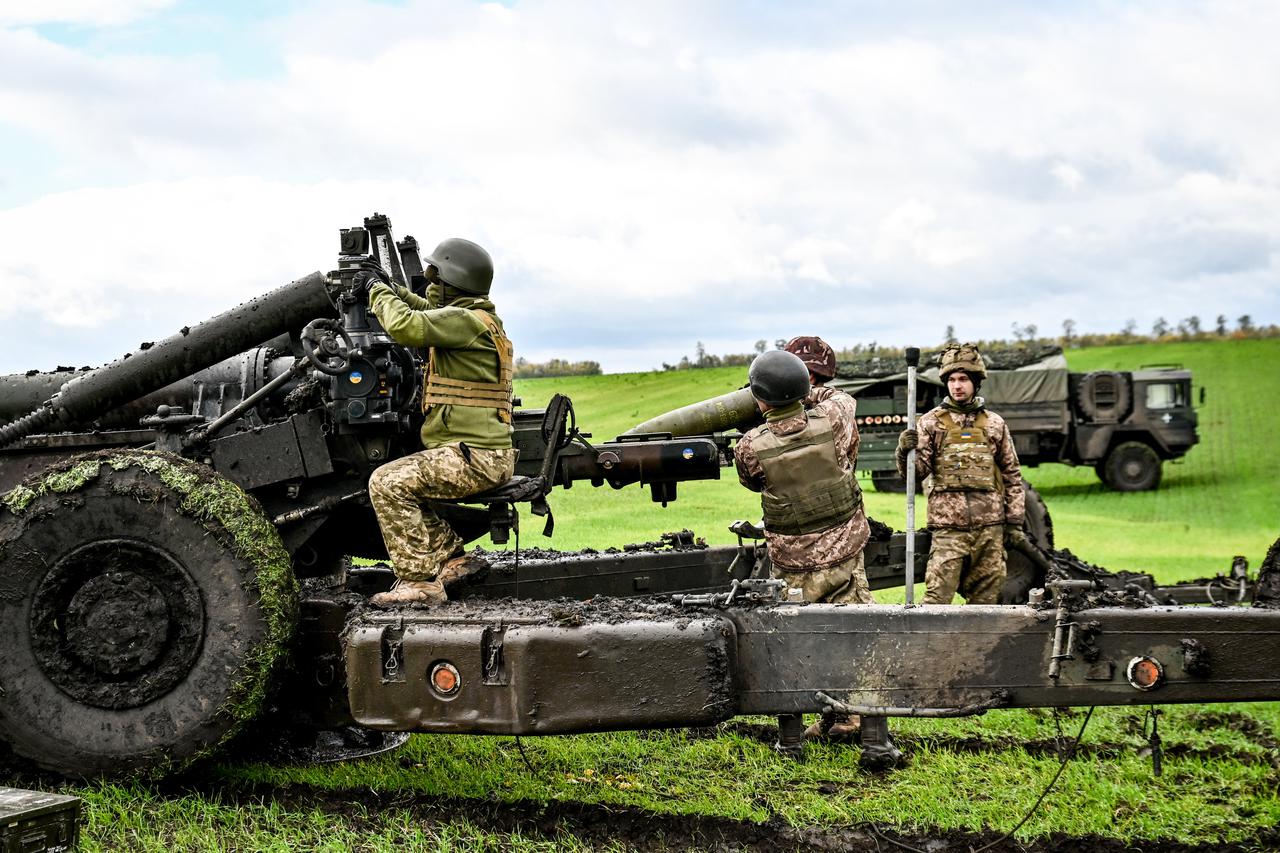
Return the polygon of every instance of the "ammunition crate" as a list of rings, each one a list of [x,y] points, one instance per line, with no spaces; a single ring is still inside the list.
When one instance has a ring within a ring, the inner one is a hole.
[[[81,802],[77,797],[4,787],[0,787],[0,853],[57,853],[74,850],[78,844]]]

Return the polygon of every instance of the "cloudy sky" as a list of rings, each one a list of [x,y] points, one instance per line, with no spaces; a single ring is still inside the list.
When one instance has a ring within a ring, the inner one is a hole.
[[[748,351],[754,342],[816,332],[834,343],[935,343],[950,322],[962,337],[1007,336],[1014,322],[1056,332],[1068,317],[1084,332],[1221,314],[1280,323],[1280,50],[1280,5],[1273,2],[715,2],[364,0],[259,3],[252,0],[0,0],[0,372],[99,363],[311,271],[335,266],[338,230],[377,210],[428,247],[445,236],[467,236],[490,248],[498,267],[494,294],[521,356],[597,359],[608,371],[648,369],[691,353],[699,340],[712,352]]]

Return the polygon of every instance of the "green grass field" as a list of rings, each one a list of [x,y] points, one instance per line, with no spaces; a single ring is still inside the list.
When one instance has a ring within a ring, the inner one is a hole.
[[[910,761],[895,773],[876,777],[858,770],[856,748],[818,745],[801,765],[778,757],[769,748],[770,720],[734,720],[711,731],[607,734],[523,740],[523,750],[510,738],[416,735],[401,752],[347,765],[293,767],[229,758],[209,769],[193,791],[108,785],[76,789],[89,804],[86,850],[291,850],[629,849],[624,835],[606,844],[532,825],[500,826],[474,820],[469,809],[572,803],[647,810],[658,827],[673,815],[693,815],[836,828],[866,824],[905,831],[1005,831],[1016,823],[1057,769],[1054,747],[1059,730],[1074,736],[1082,718],[1079,711],[1060,721],[1050,711],[1003,711],[960,721],[896,721],[893,728]],[[1049,466],[1030,473],[1054,516],[1059,545],[1106,567],[1149,570],[1166,581],[1225,571],[1233,554],[1245,554],[1255,568],[1280,531],[1275,484],[1280,477],[1280,459],[1264,427],[1280,381],[1270,366],[1280,363],[1280,340],[1106,348],[1070,354],[1073,370],[1174,362],[1190,367],[1208,395],[1200,414],[1202,442],[1182,464],[1168,466],[1159,492],[1123,495],[1102,490],[1092,471]],[[1209,844],[1229,841],[1268,850],[1280,818],[1280,709],[1270,704],[1166,708],[1161,724],[1165,747],[1164,774],[1156,778],[1145,755],[1142,709],[1099,709],[1057,788],[1017,836],[1025,841],[1057,833]],[[603,546],[656,538],[661,531],[690,527],[714,542],[730,542],[725,526],[734,518],[759,518],[759,504],[727,472],[725,481],[683,485],[677,502],[663,510],[637,487],[617,492],[582,485],[554,497],[557,547]],[[745,380],[742,368],[539,380],[519,383],[518,394],[532,407],[559,390],[574,397],[580,425],[602,441],[657,413],[738,387]],[[867,492],[870,514],[901,528],[902,497]],[[545,543],[526,531],[525,545]]]

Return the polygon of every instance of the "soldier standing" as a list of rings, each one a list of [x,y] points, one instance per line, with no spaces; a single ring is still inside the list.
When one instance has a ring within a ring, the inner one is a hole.
[[[900,437],[896,455],[899,474],[905,476],[907,451],[916,448],[916,476],[921,481],[928,480],[928,525],[933,535],[927,568],[925,604],[950,604],[957,590],[968,604],[998,604],[1006,576],[1005,546],[1023,543],[1024,493],[1017,455],[1006,423],[999,415],[986,409],[984,399],[977,393],[986,374],[985,365],[975,345],[968,343],[948,346],[940,356],[940,375],[949,392],[942,404],[920,417],[916,430],[905,430]]]
[[[856,604],[873,604],[864,570],[863,551],[870,533],[855,472],[859,440],[855,419],[856,402],[847,393],[829,388],[810,389],[809,370],[799,356],[783,351],[771,351],[758,356],[751,364],[748,384],[767,422],[743,435],[735,447],[736,468],[742,485],[761,494],[766,543],[774,575],[802,592],[805,601]],[[831,715],[807,730],[806,736],[849,737],[858,731],[857,721]],[[806,410],[804,401],[812,399],[811,408]]]
[[[493,264],[485,249],[465,239],[445,239],[427,259],[428,297],[424,298],[371,272],[369,306],[389,335],[402,345],[429,348],[422,402],[426,417],[420,433],[424,450],[380,466],[369,479],[369,494],[397,580],[392,590],[373,596],[372,603],[382,606],[446,601],[443,579],[472,567],[459,536],[424,503],[431,499],[457,499],[492,489],[512,478],[516,459],[511,427],[513,348],[488,296],[493,278]]]

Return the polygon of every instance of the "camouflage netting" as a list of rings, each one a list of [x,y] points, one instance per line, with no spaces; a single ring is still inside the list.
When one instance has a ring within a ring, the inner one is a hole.
[[[1063,353],[1062,347],[1051,344],[1028,344],[1006,345],[980,346],[980,351],[988,370],[1014,370]],[[886,377],[905,373],[907,369],[905,358],[895,351],[893,355],[871,356],[855,360],[841,361],[837,363],[837,378],[848,379],[871,377]],[[921,351],[920,370],[938,366],[941,349],[932,352]]]
[[[298,586],[288,554],[277,531],[256,500],[231,481],[214,474],[210,469],[174,455],[151,451],[100,451],[55,465],[38,477],[14,488],[0,498],[1,509],[21,518],[43,494],[71,495],[99,477],[105,468],[117,471],[138,467],[158,481],[152,489],[166,487],[179,498],[174,503],[180,512],[195,519],[251,567],[250,589],[256,594],[266,628],[262,641],[247,652],[230,691],[223,699],[219,711],[228,715],[234,722],[220,741],[183,763],[189,764],[219,749],[262,711],[274,667],[282,658],[295,631],[298,613]],[[157,768],[157,772],[170,772],[178,767]],[[138,497],[154,501],[153,492]]]

